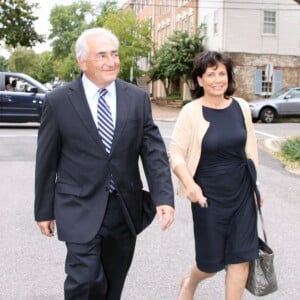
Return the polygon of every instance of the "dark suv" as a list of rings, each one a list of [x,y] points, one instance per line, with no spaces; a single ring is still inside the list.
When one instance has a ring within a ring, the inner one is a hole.
[[[45,95],[49,90],[42,84],[26,74],[10,72],[0,72],[0,122],[39,122]]]

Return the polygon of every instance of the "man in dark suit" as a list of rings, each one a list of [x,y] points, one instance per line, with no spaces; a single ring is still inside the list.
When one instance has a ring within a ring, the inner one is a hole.
[[[67,275],[65,282],[65,299],[80,300],[119,300],[127,273],[133,256],[137,234],[150,223],[156,211],[163,230],[169,227],[173,221],[174,209],[174,197],[170,171],[164,143],[157,127],[153,122],[150,102],[146,92],[117,78],[120,66],[118,51],[119,42],[114,34],[104,28],[95,28],[84,31],[76,42],[76,54],[78,63],[82,71],[82,75],[68,85],[58,88],[46,95],[39,131],[36,160],[35,203],[35,218],[42,233],[47,236],[53,236],[56,222],[58,238],[66,242],[67,254],[65,268]],[[143,165],[151,196],[144,191],[139,169],[139,158]],[[112,124],[112,140],[108,146],[107,141],[109,135],[101,123],[108,118]],[[106,103],[106,116],[100,104],[100,99]]]

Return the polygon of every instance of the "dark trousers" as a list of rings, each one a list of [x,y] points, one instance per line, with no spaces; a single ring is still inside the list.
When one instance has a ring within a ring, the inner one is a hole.
[[[124,282],[130,266],[134,252],[136,237],[134,237],[128,227],[123,215],[120,201],[123,201],[115,194],[109,194],[108,204],[103,223],[98,233],[93,240],[86,244],[66,243],[67,249],[67,254],[65,268],[67,275],[64,286],[65,290],[65,300],[120,300]]]

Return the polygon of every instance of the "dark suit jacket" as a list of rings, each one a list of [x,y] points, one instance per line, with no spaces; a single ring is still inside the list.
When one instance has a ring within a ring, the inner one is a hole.
[[[112,174],[123,202],[125,217],[134,235],[143,229],[143,219],[144,193],[139,168],[139,158],[141,158],[154,205],[174,205],[174,197],[170,171],[164,143],[157,127],[153,122],[150,101],[145,91],[133,85],[120,80],[116,80],[117,103],[117,114],[115,132],[110,155],[106,153],[89,108],[85,95],[81,79],[79,78],[65,86],[54,90],[46,96],[39,130],[36,160],[35,203],[35,221],[56,220],[58,238],[65,241],[83,243],[92,239],[96,234],[101,226],[107,204],[109,175]]]

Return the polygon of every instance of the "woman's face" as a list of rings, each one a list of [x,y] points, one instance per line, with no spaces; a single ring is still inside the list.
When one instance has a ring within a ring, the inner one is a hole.
[[[224,96],[225,93],[228,87],[228,77],[226,67],[223,63],[218,63],[218,66],[208,67],[205,72],[200,78],[198,75],[198,83],[204,90],[204,95],[209,96]]]

